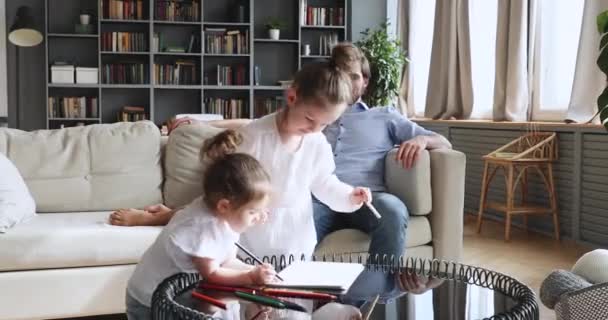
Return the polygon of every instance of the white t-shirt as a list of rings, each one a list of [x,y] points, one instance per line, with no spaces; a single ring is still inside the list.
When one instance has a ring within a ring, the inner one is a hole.
[[[351,205],[349,197],[353,190],[351,186],[341,182],[334,174],[335,166],[331,148],[322,132],[305,135],[299,148],[294,152],[289,152],[281,142],[276,123],[276,113],[274,113],[253,121],[241,130],[243,137],[243,142],[238,151],[250,154],[260,162],[270,175],[273,191],[269,217],[266,223],[250,228],[241,235],[241,243],[259,257],[289,254],[311,256],[317,241],[312,208],[311,192],[322,202],[337,212],[351,212],[357,210],[361,205]]]
[[[177,212],[152,245],[144,254],[128,283],[127,292],[134,298],[146,306],[150,306],[153,293],[157,286],[166,278],[180,272],[198,272],[192,261],[192,257],[204,257],[214,259],[221,263],[235,255],[236,249],[234,243],[238,240],[239,234],[233,231],[227,223],[213,215],[205,205],[200,196],[183,209]]]

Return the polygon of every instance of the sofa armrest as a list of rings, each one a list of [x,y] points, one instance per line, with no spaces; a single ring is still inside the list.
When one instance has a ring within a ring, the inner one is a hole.
[[[414,164],[412,168],[406,170],[402,167],[402,163],[395,160],[398,148],[389,151],[385,159],[385,182],[388,192],[396,196],[406,204],[410,215],[425,215],[431,212],[432,207],[431,190],[431,169],[430,156],[427,150],[422,151],[418,159]]]
[[[438,259],[460,262],[462,257],[463,247],[463,221],[465,176],[466,156],[461,152],[448,149],[438,149],[430,151],[431,169],[431,178],[433,206],[430,218],[434,251],[434,257]]]
[[[389,151],[385,160],[385,181],[388,191],[401,199],[406,205],[410,215],[427,215],[431,224],[434,258],[455,261],[459,262],[462,256],[465,167],[466,157],[462,152],[446,149],[440,149],[421,152],[419,159],[411,169],[407,170],[403,169],[401,164],[395,160],[397,149]]]

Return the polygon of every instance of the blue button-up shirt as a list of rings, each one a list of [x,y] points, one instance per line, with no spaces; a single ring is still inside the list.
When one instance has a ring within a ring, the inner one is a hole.
[[[393,147],[418,135],[430,135],[434,132],[425,129],[404,117],[394,107],[378,107],[370,109],[362,102],[358,102],[348,108],[339,119],[324,130],[326,137],[332,148],[336,167],[336,175],[341,181],[356,186],[368,187],[373,191],[385,191],[384,175],[385,169],[385,156]]]

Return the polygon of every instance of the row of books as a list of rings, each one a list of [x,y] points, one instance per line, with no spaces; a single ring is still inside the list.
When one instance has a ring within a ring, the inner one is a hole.
[[[224,28],[205,28],[205,53],[216,54],[249,54],[249,31],[247,30],[242,31],[238,30],[232,30],[228,31]]]
[[[324,34],[319,37],[319,55],[331,55],[331,52],[334,46],[338,44],[339,40],[338,34],[336,33],[326,33],[328,34]]]
[[[153,52],[166,52],[189,53],[200,53],[201,44],[199,36],[195,34],[191,34],[189,38],[187,43],[183,46],[168,46],[165,42],[165,38],[162,33],[154,32],[152,40],[152,48]]]
[[[195,63],[188,61],[177,61],[173,64],[154,64],[154,83],[157,84],[180,85],[190,85],[199,83]]]
[[[283,96],[279,96],[275,97],[256,97],[254,103],[254,117],[257,118],[261,117],[274,112],[284,105],[285,102]]]
[[[127,62],[129,63],[122,63],[104,64],[102,67],[102,83],[109,84],[142,84],[147,83],[147,64],[135,63]]]
[[[103,32],[101,35],[101,45],[102,51],[123,52],[136,52],[147,51],[146,33],[124,32]]]
[[[205,109],[207,113],[220,114],[226,119],[246,118],[248,117],[247,106],[246,102],[242,99],[229,99],[208,97],[204,99]]]
[[[168,21],[200,21],[200,5],[199,1],[195,0],[191,1],[177,0],[170,0],[166,1],[157,1],[156,6],[155,13],[156,19]]]
[[[144,15],[143,0],[101,0],[101,7],[102,17],[105,19],[138,20],[144,20]]]
[[[87,97],[84,96],[80,97],[48,97],[48,112],[49,118],[98,118],[98,108],[97,97]]]
[[[123,106],[119,113],[118,114],[118,121],[127,122],[132,122],[144,120],[147,120],[148,118],[144,107],[138,106]]]
[[[245,65],[240,64],[234,67],[232,66],[227,66],[217,65],[217,85],[247,85],[248,81]]]
[[[302,0],[301,22],[305,25],[328,26],[344,26],[344,7],[315,7],[307,5],[307,0]]]

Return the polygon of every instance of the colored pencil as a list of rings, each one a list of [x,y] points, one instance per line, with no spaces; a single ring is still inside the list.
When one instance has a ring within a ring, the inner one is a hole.
[[[233,287],[229,286],[219,285],[208,283],[200,283],[198,287],[203,289],[210,290],[214,290],[218,291],[234,293],[236,291],[240,291],[254,294],[256,290],[251,288],[239,287]]]
[[[365,202],[365,204],[374,215],[377,219],[381,219],[382,217],[376,209],[371,203],[367,202]]]
[[[245,248],[237,242],[235,242],[235,245],[241,250],[249,256],[258,263],[260,264],[264,264],[262,260],[261,260],[252,253]],[[275,274],[276,278],[282,281],[284,280],[277,274]]]
[[[285,290],[264,288],[260,290],[266,294],[274,296],[289,297],[306,299],[321,300],[331,300],[329,301],[337,300],[337,296],[329,294],[323,293],[313,292],[307,291]]]
[[[369,308],[364,317],[363,320],[369,320],[372,313],[379,299],[379,295],[376,295],[376,296]]]
[[[234,294],[239,298],[256,303],[280,309],[286,309],[287,307],[285,304],[273,298],[251,294],[244,292],[239,291],[235,291]]]
[[[226,310],[226,305],[225,303],[221,301],[211,297],[203,294],[196,291],[192,291],[192,296],[197,298],[201,300]]]

